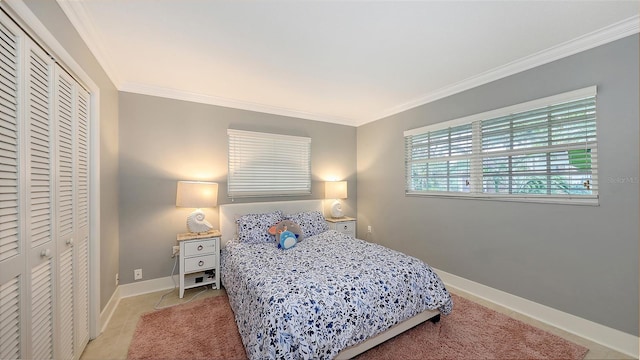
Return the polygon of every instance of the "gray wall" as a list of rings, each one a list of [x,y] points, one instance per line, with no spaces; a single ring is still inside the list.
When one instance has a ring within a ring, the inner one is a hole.
[[[59,6],[55,0],[24,0],[25,3],[54,36],[57,40],[100,88],[100,144],[98,144],[100,153],[100,221],[101,225],[100,238],[100,308],[103,309],[115,290],[115,276],[118,271],[119,264],[118,213],[118,93],[115,87]]]
[[[419,257],[435,267],[454,274],[634,335],[638,335],[638,226],[639,80],[638,39],[636,35],[475,88],[357,128],[358,198],[358,227],[361,235],[369,224],[373,226],[371,240]],[[601,205],[597,207],[415,197],[405,197],[404,192],[403,131],[414,128],[594,85],[598,85],[598,151]]]
[[[100,134],[101,232],[101,309],[115,291],[114,276],[119,270],[122,284],[132,282],[132,269],[143,268],[144,280],[168,276],[174,261],[169,257],[176,233],[185,231],[184,222],[189,210],[175,208],[175,182],[184,179],[206,179],[220,182],[219,203],[226,203],[226,131],[228,127],[313,137],[313,198],[323,198],[322,180],[335,176],[349,180],[349,198],[345,203],[346,215],[355,216],[357,190],[358,234],[366,234],[366,225],[373,225],[373,234],[367,238],[426,260],[434,267],[638,336],[638,36],[634,36],[488,84],[358,128],[357,133],[357,183],[356,188],[356,128],[126,93],[119,94],[54,0],[24,0],[30,9],[101,88]],[[600,207],[588,207],[404,197],[403,130],[410,129],[595,84],[598,85],[600,192]],[[208,209],[207,218],[217,225],[217,209]],[[503,229],[496,228],[499,223],[511,224]]]
[[[324,181],[334,177],[348,181],[349,198],[344,201],[345,215],[356,216],[356,128],[352,127],[221,107],[130,93],[120,93],[120,126],[119,130],[120,172],[120,276],[122,284],[133,282],[133,269],[143,268],[143,280],[170,276],[174,261],[170,258],[172,246],[176,244],[176,234],[186,232],[186,217],[193,209],[175,208],[176,185],[178,180],[211,180],[219,183],[218,204],[230,203],[226,190],[227,162],[227,128],[312,137],[312,196],[301,197],[236,199],[235,202],[245,202],[324,198]],[[218,209],[204,209],[207,218],[215,228],[219,228]]]

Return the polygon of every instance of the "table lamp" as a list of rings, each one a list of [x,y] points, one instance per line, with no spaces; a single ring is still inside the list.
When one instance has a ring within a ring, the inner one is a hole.
[[[325,183],[325,199],[335,199],[331,207],[331,216],[334,218],[340,218],[344,216],[340,199],[347,199],[347,181],[330,181]]]
[[[180,207],[195,208],[196,210],[187,217],[187,227],[189,232],[198,233],[210,232],[213,228],[211,224],[205,220],[205,215],[201,208],[209,208],[217,206],[218,184],[211,182],[189,181],[178,181],[177,185],[176,206]]]

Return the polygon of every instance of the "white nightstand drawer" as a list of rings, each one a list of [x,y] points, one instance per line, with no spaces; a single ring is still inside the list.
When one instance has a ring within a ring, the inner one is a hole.
[[[213,239],[206,239],[208,240],[194,241],[189,241],[184,244],[185,249],[184,252],[184,257],[194,256],[195,255],[215,253],[217,249],[216,248],[216,241]]]
[[[356,218],[343,217],[338,219],[332,218],[327,218],[326,220],[328,225],[330,229],[337,231],[355,238],[356,234]]]
[[[355,233],[355,222],[353,221],[350,221],[346,222],[336,223],[336,231],[338,231],[344,233]]]
[[[199,257],[188,258],[184,259],[184,269],[185,273],[188,272],[203,270],[210,268],[215,267],[215,262],[216,258],[213,256],[203,256]]]

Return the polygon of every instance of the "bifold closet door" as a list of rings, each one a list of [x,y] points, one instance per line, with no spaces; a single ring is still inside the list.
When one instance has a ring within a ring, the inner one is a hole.
[[[78,350],[75,355],[77,359],[89,341],[89,236],[90,232],[89,211],[89,184],[90,114],[90,94],[76,83],[76,109],[74,138],[77,145],[74,165],[77,188],[77,197],[74,206],[77,213],[74,229],[76,249],[74,260],[75,267],[74,276],[76,280],[74,287],[75,293],[74,305],[75,323],[75,346]]]
[[[56,223],[59,265],[58,270],[58,305],[57,309],[58,321],[58,342],[57,359],[78,359],[89,340],[88,261],[88,240],[89,234],[88,201],[89,190],[88,145],[89,94],[70,76],[56,64],[55,118],[56,138]]]
[[[55,100],[56,158],[56,220],[58,257],[59,261],[58,272],[58,289],[57,293],[58,305],[57,309],[58,321],[58,341],[57,358],[64,359],[74,359],[75,350],[74,335],[75,329],[74,302],[74,285],[76,281],[74,255],[74,186],[74,118],[75,108],[74,104],[75,92],[73,79],[56,65]]]
[[[56,222],[59,264],[58,279],[58,320],[59,342],[57,359],[77,359],[89,340],[88,263],[88,240],[89,232],[88,209],[88,144],[89,94],[70,76],[56,65],[56,183]]]
[[[59,261],[58,272],[58,296],[57,317],[58,345],[56,359],[78,359],[89,340],[88,263],[88,237],[89,233],[88,210],[88,126],[89,94],[70,76],[56,64],[55,118],[56,138],[56,221],[58,256]]]
[[[0,359],[78,359],[89,340],[89,138],[89,93],[30,38],[4,13],[0,13]]]
[[[34,359],[47,359],[54,358],[54,334],[55,285],[56,263],[53,224],[53,131],[52,127],[53,117],[53,74],[54,64],[51,58],[28,38],[24,38],[25,50],[25,84],[24,102],[26,107],[24,121],[22,128],[26,136],[25,141],[24,154],[26,178],[24,195],[25,199],[25,211],[21,216],[25,221],[25,236],[28,249],[27,268],[30,275],[28,286],[29,291],[28,316],[30,327],[27,339],[28,347],[26,357]]]
[[[21,146],[18,115],[20,79],[19,75],[20,29],[0,11],[0,181],[0,348],[0,359],[13,359],[26,357],[26,328],[20,324],[26,323],[26,310],[23,299],[26,295],[26,255],[23,228],[20,218],[20,183],[22,179],[19,154]]]
[[[0,358],[47,359],[54,357],[54,335],[55,281],[54,277],[56,266],[54,256],[55,248],[52,218],[52,194],[53,168],[51,124],[52,115],[53,61],[38,47],[4,14],[0,13],[0,135],[0,251]]]

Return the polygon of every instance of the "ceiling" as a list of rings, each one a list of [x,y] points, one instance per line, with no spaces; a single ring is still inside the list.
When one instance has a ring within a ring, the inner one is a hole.
[[[250,1],[164,0],[57,0],[73,24],[119,90],[343,124],[357,126],[638,32],[640,1]]]

